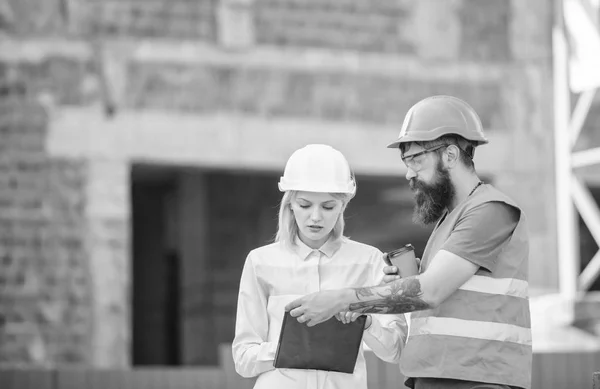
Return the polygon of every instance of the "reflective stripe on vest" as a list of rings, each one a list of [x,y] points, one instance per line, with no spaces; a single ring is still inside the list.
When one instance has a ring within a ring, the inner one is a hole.
[[[474,275],[458,289],[469,291],[492,294],[505,295],[515,297],[524,298],[528,298],[528,283],[527,281],[510,278],[504,278],[496,279],[489,277]]]
[[[415,314],[411,321],[410,336],[427,335],[443,335],[499,341],[504,341],[527,345],[532,345],[530,328],[511,324],[443,317],[419,317]],[[526,298],[528,297],[528,281],[509,278],[494,279],[490,277],[474,275],[458,289],[472,292]]]
[[[530,346],[532,342],[531,332],[529,328],[508,324],[458,319],[452,318],[428,317],[420,317],[411,319],[410,336],[427,335],[442,335],[498,341],[510,342]]]

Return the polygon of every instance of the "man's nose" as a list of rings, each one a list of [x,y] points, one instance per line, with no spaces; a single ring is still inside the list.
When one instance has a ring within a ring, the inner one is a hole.
[[[413,178],[417,176],[416,172],[414,172],[414,170],[408,167],[407,168],[406,179],[410,181]]]

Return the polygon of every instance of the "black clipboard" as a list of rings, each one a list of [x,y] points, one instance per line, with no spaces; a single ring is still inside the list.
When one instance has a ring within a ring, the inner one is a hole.
[[[309,369],[341,372],[353,374],[362,338],[366,320],[366,316],[362,315],[353,322],[346,324],[339,321],[334,317],[324,322],[311,327],[297,321],[289,312],[285,312],[274,362],[274,368]]]

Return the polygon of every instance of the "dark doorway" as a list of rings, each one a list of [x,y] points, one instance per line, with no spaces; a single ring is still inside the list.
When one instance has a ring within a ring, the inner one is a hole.
[[[167,209],[176,189],[173,175],[159,171],[153,172],[140,172],[136,170],[132,182],[131,196],[132,200],[132,254],[133,261],[132,272],[133,276],[132,295],[132,365],[176,365],[180,364],[180,304],[180,258],[176,247],[169,247],[169,224]]]
[[[277,214],[282,194],[277,188],[280,172],[205,170],[181,167],[171,168],[136,164],[132,171],[132,279],[132,360],[134,365],[218,365],[223,358],[231,358],[231,343],[234,336],[239,280],[246,257],[252,249],[272,242],[277,230]],[[346,236],[388,251],[411,242],[421,255],[431,228],[421,228],[412,223],[413,198],[406,181],[400,177],[358,175],[358,193],[346,211]]]

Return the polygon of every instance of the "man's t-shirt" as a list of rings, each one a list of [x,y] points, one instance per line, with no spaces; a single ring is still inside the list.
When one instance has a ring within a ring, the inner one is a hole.
[[[495,270],[498,255],[510,238],[519,221],[520,211],[504,202],[486,202],[469,210],[460,218],[450,236],[442,246],[440,250],[446,250],[477,265],[491,272]]]
[[[450,236],[440,249],[448,251],[465,259],[491,272],[495,270],[498,255],[510,238],[519,221],[520,211],[504,202],[487,202],[473,208],[460,218]],[[416,378],[414,389],[489,389],[507,389],[518,388],[505,385],[482,383],[467,381],[436,378]]]

